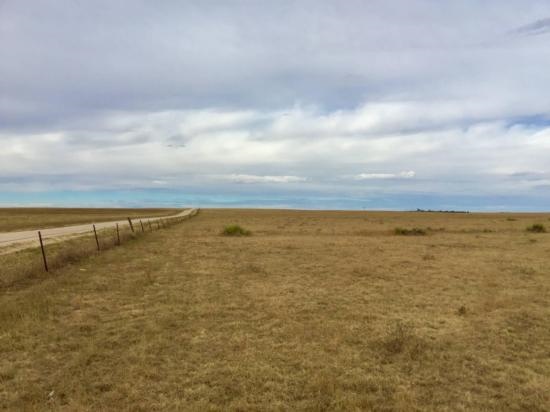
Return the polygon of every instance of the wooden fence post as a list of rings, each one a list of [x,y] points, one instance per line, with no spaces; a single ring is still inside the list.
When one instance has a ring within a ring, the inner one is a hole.
[[[153,231],[152,227],[151,222],[152,221],[148,220],[148,224],[151,232]]]
[[[42,232],[38,231],[39,240],[42,254],[45,271],[47,272],[49,271],[48,268],[46,256],[43,242],[42,238],[41,233]]]
[[[160,229],[160,224],[158,220],[157,221],[157,229]]]
[[[131,220],[129,216],[128,218],[127,218],[132,232],[134,232],[134,228]]]
[[[119,225],[120,224],[116,223],[116,228],[117,236],[118,244],[120,247],[121,241],[120,243],[120,238]]]
[[[98,251],[100,251],[100,247],[98,238],[96,228],[94,223],[93,228],[93,229],[95,237],[97,248]]]
[[[144,232],[144,226],[141,219],[140,218],[141,229],[142,227],[142,232]]]

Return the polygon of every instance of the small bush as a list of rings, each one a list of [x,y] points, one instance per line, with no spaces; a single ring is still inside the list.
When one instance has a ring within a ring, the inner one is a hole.
[[[396,235],[411,236],[422,236],[427,234],[426,230],[419,228],[408,229],[402,228],[395,228],[394,232]]]
[[[383,342],[385,347],[388,352],[393,354],[400,353],[404,350],[408,342],[412,340],[414,335],[414,331],[411,325],[404,323],[400,321],[396,321],[388,331]]]
[[[414,327],[410,324],[398,320],[389,326],[385,336],[382,339],[382,346],[387,355],[392,356],[402,354],[404,354],[413,360],[418,358],[426,351],[426,342],[415,333]]]
[[[545,233],[546,231],[546,229],[544,225],[542,224],[534,224],[530,226],[527,229],[528,232],[537,233]]]
[[[458,308],[457,313],[458,315],[462,316],[466,315],[467,311],[466,307],[463,305]]]
[[[228,225],[230,226],[226,226],[222,232],[222,235],[229,236],[248,236],[252,233],[250,231],[245,229],[238,225]]]

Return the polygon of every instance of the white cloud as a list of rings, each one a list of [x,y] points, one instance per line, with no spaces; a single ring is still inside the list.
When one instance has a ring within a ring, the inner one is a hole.
[[[98,133],[91,133],[87,124],[80,128],[47,130],[43,133],[1,133],[2,150],[0,154],[0,188],[4,190],[32,188],[123,188],[158,187],[174,188],[190,185],[204,187],[221,182],[232,182],[261,184],[294,183],[288,187],[301,187],[319,192],[341,191],[356,192],[359,180],[362,188],[376,190],[408,190],[445,192],[478,191],[502,193],[520,192],[534,186],[523,180],[510,178],[510,174],[533,170],[548,174],[548,151],[550,143],[550,127],[519,124],[508,125],[505,121],[476,121],[464,127],[452,123],[433,128],[433,123],[419,124],[414,132],[401,132],[389,125],[407,123],[402,111],[388,111],[385,128],[361,125],[360,132],[350,131],[365,115],[364,104],[361,108],[324,113],[313,109],[294,106],[284,111],[248,111],[244,117],[243,112],[230,110],[184,111],[109,114],[103,118],[96,116],[93,120]],[[175,136],[187,124],[193,124],[194,132],[184,135],[185,145],[173,147]],[[224,127],[206,128],[211,120],[214,125],[216,117],[239,121],[224,121]],[[293,127],[280,128],[282,119],[290,117]],[[434,104],[431,115],[434,119],[443,116]],[[226,176],[216,181],[211,176]],[[443,106],[442,114],[448,113],[449,109]],[[412,179],[420,174],[423,179]]]
[[[407,178],[412,178],[416,176],[416,173],[413,171],[404,171],[399,174],[400,177]]]
[[[397,178],[407,179],[414,178],[417,174],[413,171],[403,171],[399,173],[361,173],[355,176],[355,179],[359,180],[380,179],[399,179]]]
[[[239,183],[251,184],[260,183],[274,183],[278,184],[285,183],[294,183],[305,182],[307,179],[303,177],[295,176],[260,176],[256,175],[236,174],[231,175],[222,177],[234,182]]]

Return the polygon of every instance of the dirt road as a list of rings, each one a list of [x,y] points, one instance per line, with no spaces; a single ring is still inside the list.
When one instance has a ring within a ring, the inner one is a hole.
[[[97,230],[116,227],[116,224],[123,225],[128,225],[128,220],[113,221],[83,224],[54,228],[30,230],[15,232],[0,233],[0,254],[6,250],[12,251],[32,247],[32,243],[36,243],[38,239],[37,232],[40,230],[42,235],[43,239],[47,239],[50,243],[56,241],[63,240],[69,237],[73,237],[86,234],[92,231],[92,224],[95,224]],[[153,222],[162,219],[187,216],[195,213],[196,209],[187,209],[179,213],[171,216],[160,217],[142,218],[141,220],[145,223],[149,221]],[[139,219],[133,219],[134,224],[139,223]]]

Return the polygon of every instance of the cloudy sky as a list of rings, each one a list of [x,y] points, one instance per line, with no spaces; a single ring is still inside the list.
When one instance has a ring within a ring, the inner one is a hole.
[[[6,204],[268,206],[320,208],[390,209],[550,210],[550,1],[529,0],[259,1],[156,1],[0,0],[0,205]]]

